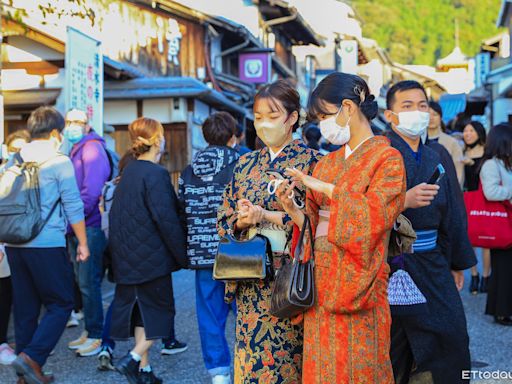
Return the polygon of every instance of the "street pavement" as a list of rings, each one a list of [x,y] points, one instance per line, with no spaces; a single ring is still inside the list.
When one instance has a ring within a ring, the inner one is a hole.
[[[208,374],[203,365],[195,311],[194,273],[190,271],[181,271],[173,274],[177,314],[176,321],[176,333],[179,340],[188,343],[188,350],[180,354],[169,356],[160,356],[159,345],[153,345],[151,352],[151,363],[158,375],[163,378],[165,383],[210,383]],[[512,329],[494,324],[493,318],[484,315],[486,295],[480,294],[472,297],[467,290],[467,281],[470,276],[466,273],[466,285],[462,294],[468,320],[468,326],[471,342],[473,370],[492,371],[498,370],[512,372]],[[95,357],[77,358],[65,345],[80,335],[81,327],[66,330],[53,355],[49,358],[45,368],[52,371],[57,378],[56,383],[78,384],[101,383],[126,383],[122,376],[114,372],[100,372],[96,370],[97,361]],[[10,367],[0,366],[0,383],[15,383],[15,377]],[[117,344],[115,357],[119,358],[127,352],[132,345],[129,341]],[[231,314],[227,327],[228,339],[234,341],[234,319]],[[512,383],[512,380],[473,380],[474,383]],[[106,304],[112,293],[112,285],[106,283],[104,289]],[[10,333],[12,338],[12,328]]]

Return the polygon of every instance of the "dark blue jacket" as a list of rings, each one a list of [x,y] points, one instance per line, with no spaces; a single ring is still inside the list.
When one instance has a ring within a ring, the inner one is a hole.
[[[112,257],[114,276],[114,281],[119,284],[140,284],[168,274],[181,268],[187,268],[185,236],[179,217],[179,208],[177,196],[172,186],[167,170],[161,166],[148,161],[138,160],[128,164],[124,170],[123,175],[114,193],[114,198],[109,216],[109,244]]]

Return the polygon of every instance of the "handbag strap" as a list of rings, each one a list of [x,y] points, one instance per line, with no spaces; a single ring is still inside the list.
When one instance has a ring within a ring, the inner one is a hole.
[[[306,231],[308,231],[310,240],[311,242],[313,239],[313,235],[311,226],[309,218],[307,215],[304,215],[304,220],[302,228],[295,248],[294,257],[297,258],[300,262],[304,262],[304,245],[305,241],[304,239]],[[313,246],[311,246],[311,259],[314,259],[314,253]]]

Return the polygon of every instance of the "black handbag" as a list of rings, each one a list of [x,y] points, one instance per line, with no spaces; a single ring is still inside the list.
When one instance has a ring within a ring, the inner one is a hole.
[[[272,251],[269,240],[264,236],[258,234],[247,240],[240,240],[236,239],[232,232],[228,232],[225,236],[220,239],[213,269],[213,277],[215,280],[238,281],[273,279],[274,275]]]
[[[314,263],[313,244],[311,247],[311,257],[308,261],[304,262],[305,242],[305,234],[308,230],[310,241],[313,241],[312,232],[309,218],[305,215],[303,226],[295,250],[294,258],[290,261],[285,262],[277,272],[271,297],[270,313],[275,316],[281,318],[288,318],[293,317],[303,312],[313,306],[315,298],[314,269]]]

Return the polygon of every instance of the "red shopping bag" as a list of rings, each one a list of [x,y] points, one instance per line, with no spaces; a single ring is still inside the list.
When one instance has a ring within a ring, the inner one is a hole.
[[[490,201],[486,199],[480,183],[478,190],[464,193],[464,199],[467,213],[468,223],[468,234],[472,246],[493,249],[504,249],[512,247],[512,206],[509,201]]]

